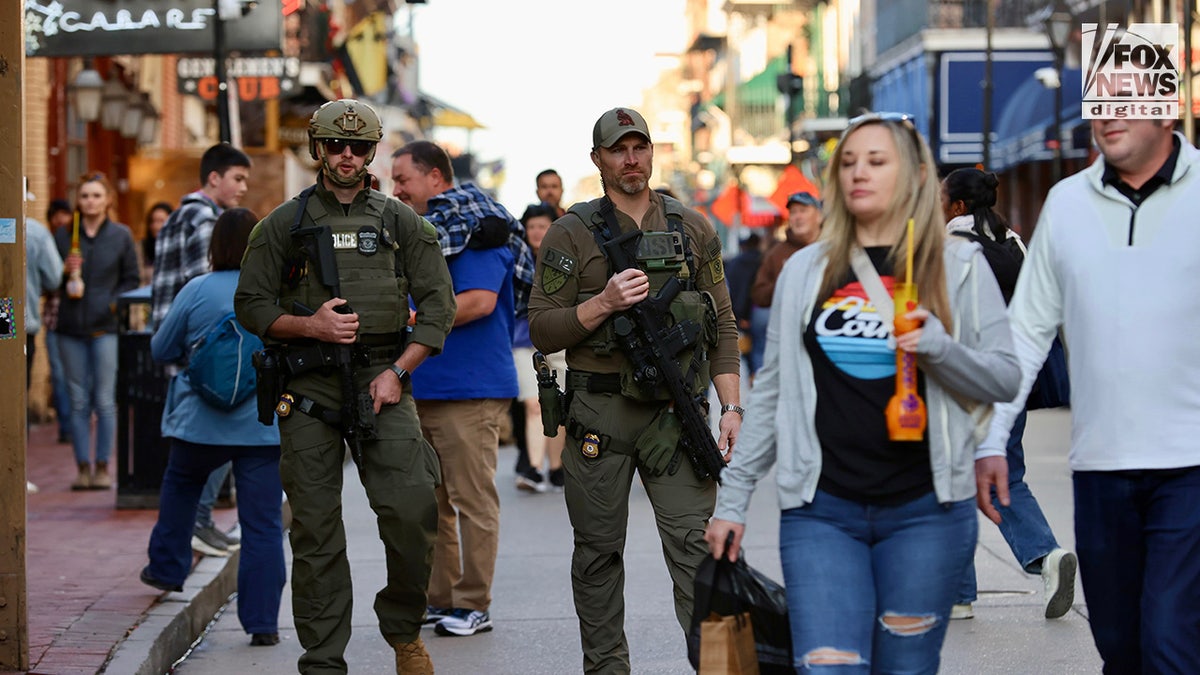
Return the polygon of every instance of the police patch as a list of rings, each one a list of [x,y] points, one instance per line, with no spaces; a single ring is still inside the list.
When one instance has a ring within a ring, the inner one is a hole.
[[[332,236],[335,249],[354,249],[358,247],[357,236],[355,233],[334,233]]]
[[[357,235],[358,241],[357,245],[358,251],[361,255],[368,256],[374,255],[378,251],[379,233],[373,226],[364,226],[358,230]]]

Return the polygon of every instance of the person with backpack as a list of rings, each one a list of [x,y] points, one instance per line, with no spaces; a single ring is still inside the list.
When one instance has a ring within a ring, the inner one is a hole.
[[[278,644],[278,618],[286,571],[283,548],[282,487],[280,472],[280,439],[278,425],[264,426],[258,420],[253,380],[241,375],[253,373],[248,354],[263,347],[260,340],[232,320],[234,294],[240,275],[240,263],[258,216],[244,207],[224,211],[213,226],[209,256],[213,272],[194,277],[181,289],[151,340],[152,357],[159,363],[188,364],[171,378],[160,431],[170,442],[170,455],[163,479],[158,519],[148,542],[149,563],[140,574],[141,582],[163,591],[180,591],[193,563],[191,542],[197,506],[211,471],[230,461],[238,487],[237,509],[242,536],[238,573],[238,616],[244,630],[252,636],[251,645],[266,646]]]
[[[1077,561],[1074,553],[1060,547],[1033,493],[1024,481],[1025,467],[1022,439],[1026,423],[1026,411],[1022,410],[1015,420],[1007,444],[1009,503],[1005,506],[994,492],[989,498],[1002,517],[998,525],[1016,560],[1028,574],[1041,574],[1045,589],[1045,618],[1063,617],[1073,605]],[[1019,236],[993,208],[997,199],[998,177],[974,168],[964,168],[950,172],[942,182],[942,203],[949,232],[978,243],[996,278],[1006,305],[1011,299],[1025,254],[1025,247]],[[951,613],[951,619],[972,618],[977,586],[973,557],[964,574],[958,597]]]

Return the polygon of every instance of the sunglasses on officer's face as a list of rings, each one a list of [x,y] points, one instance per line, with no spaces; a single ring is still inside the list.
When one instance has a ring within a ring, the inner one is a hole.
[[[326,151],[329,155],[341,155],[348,146],[355,157],[365,157],[371,150],[373,143],[369,141],[349,141],[338,139],[324,139],[323,144]]]

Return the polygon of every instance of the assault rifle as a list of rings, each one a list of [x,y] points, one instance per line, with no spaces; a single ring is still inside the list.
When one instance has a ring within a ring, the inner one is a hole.
[[[683,320],[670,325],[662,318],[669,315],[670,302],[684,289],[677,277],[672,277],[654,297],[649,297],[617,315],[613,320],[616,338],[633,367],[633,380],[644,391],[651,392],[659,385],[665,385],[670,394],[674,411],[682,426],[681,444],[700,480],[711,478],[719,484],[721,471],[725,463],[713,437],[706,417],[708,405],[704,394],[693,394],[676,358],[681,351],[699,340],[703,326],[693,320]],[[637,267],[635,258],[625,246],[635,250],[642,234],[640,230],[633,230],[604,242],[605,254],[616,271]]]
[[[335,353],[334,363],[340,374],[342,394],[341,418],[343,435],[350,447],[354,460],[361,471],[363,466],[362,441],[377,439],[373,401],[368,391],[359,390],[356,385],[355,350],[354,344],[332,344]],[[320,283],[330,289],[333,297],[342,297],[331,231],[328,225],[313,225],[306,227],[293,227],[291,234],[304,248],[308,256],[310,267],[315,267]],[[312,315],[314,311],[295,302],[294,308],[300,315]],[[346,314],[354,313],[348,302],[334,309],[339,313]],[[304,207],[302,202],[301,215]]]

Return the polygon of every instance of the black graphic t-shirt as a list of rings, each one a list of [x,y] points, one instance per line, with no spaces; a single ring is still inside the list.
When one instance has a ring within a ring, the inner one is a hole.
[[[837,497],[870,504],[898,505],[933,491],[928,438],[918,442],[896,442],[889,440],[884,410],[895,392],[896,352],[887,346],[888,326],[881,319],[852,270],[832,296],[817,304],[803,340],[811,358],[817,394],[816,431],[822,450],[822,470],[818,488]],[[889,293],[894,281],[886,247],[869,247],[865,249]],[[918,390],[924,398],[924,376],[918,372]]]

